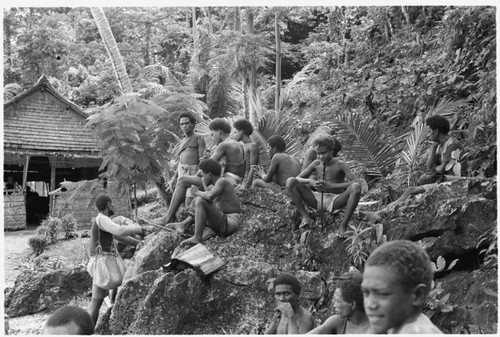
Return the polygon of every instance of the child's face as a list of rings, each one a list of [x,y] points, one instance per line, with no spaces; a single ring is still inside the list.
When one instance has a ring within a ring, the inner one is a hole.
[[[399,327],[419,309],[414,304],[414,292],[404,289],[394,268],[386,266],[366,266],[363,275],[362,287],[365,311],[372,327],[376,333],[386,333],[388,329]]]
[[[325,146],[319,146],[315,148],[316,156],[317,154],[317,159],[321,160],[324,163],[329,161],[333,156],[332,151],[328,148]]]

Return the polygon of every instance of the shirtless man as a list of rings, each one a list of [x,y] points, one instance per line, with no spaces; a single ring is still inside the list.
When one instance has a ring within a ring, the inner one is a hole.
[[[224,163],[222,176],[229,180],[235,186],[242,183],[245,170],[245,165],[244,148],[239,142],[229,137],[231,131],[231,127],[226,121],[221,118],[215,118],[209,125],[213,141],[217,146],[210,158]],[[162,225],[173,221],[175,214],[185,198],[187,189],[193,185],[198,187],[202,186],[201,171],[199,170],[197,174],[193,176],[183,176],[178,179],[171,203],[166,215],[162,217],[152,220],[156,224]]]
[[[348,165],[344,162],[339,161],[336,157],[337,153],[341,150],[341,146],[337,139],[328,135],[319,135],[313,140],[312,145],[315,150],[318,159],[315,160],[295,178],[293,177],[289,178],[286,185],[293,201],[301,215],[302,219],[300,226],[301,230],[306,230],[312,220],[305,207],[304,203],[316,209],[322,208],[330,212],[346,207],[345,217],[340,224],[338,235],[343,238],[347,229],[347,224],[353,213],[359,201],[361,193],[361,186],[357,177],[353,174]],[[323,205],[321,205],[322,193],[323,190]]]
[[[271,159],[271,163],[267,175],[262,171],[255,172],[259,177],[260,175],[261,179],[255,179],[253,182],[252,187],[267,188],[272,190],[277,193],[283,192],[286,196],[291,196],[286,188],[286,182],[288,178],[297,176],[300,172],[300,164],[297,158],[289,154],[285,153],[286,145],[285,141],[281,136],[273,135],[268,140],[269,155]],[[276,181],[272,181],[274,177]]]
[[[425,122],[432,142],[430,153],[426,163],[427,172],[422,175],[419,180],[419,186],[411,186],[407,188],[400,198],[390,204],[385,208],[377,212],[359,212],[360,216],[365,217],[375,222],[382,220],[383,217],[394,210],[399,204],[407,200],[410,196],[419,194],[430,191],[437,188],[439,182],[446,180],[447,178],[455,175],[453,168],[454,164],[458,161],[454,156],[453,152],[457,150],[463,153],[463,145],[455,138],[449,135],[450,125],[447,119],[442,116],[434,115],[427,118]]]
[[[234,138],[237,141],[242,141],[245,151],[246,164],[245,167],[245,175],[244,180],[242,186],[244,188],[248,188],[251,186],[254,175],[256,168],[259,163],[259,146],[249,137],[253,132],[253,128],[252,124],[248,121],[244,119],[237,119],[233,124],[233,128],[235,129]]]
[[[179,155],[179,162],[178,169],[175,175],[175,178],[186,176],[195,175],[198,171],[198,165],[200,160],[203,156],[206,147],[204,139],[200,136],[194,133],[196,121],[195,117],[189,112],[180,113],[178,120],[181,128],[184,134],[184,138],[181,142],[179,150],[177,154]],[[190,205],[193,197],[189,189],[186,193],[185,205]]]
[[[316,325],[314,320],[310,311],[300,305],[299,298],[301,291],[301,286],[298,280],[293,276],[286,274],[282,274],[275,279],[274,284],[274,292],[275,298],[278,304],[274,311],[271,323],[266,330],[264,334],[304,334],[313,329]]]
[[[205,226],[209,227],[219,236],[225,237],[228,236],[237,230],[242,220],[242,209],[234,188],[232,184],[228,179],[221,177],[221,167],[219,163],[212,159],[207,159],[200,162],[200,171],[202,171],[202,184],[205,191],[201,191],[195,186],[191,187],[196,198],[194,200],[194,219],[189,217],[181,223],[173,225],[179,230],[182,231],[194,221],[195,227],[194,236],[184,241],[189,243],[202,243]],[[207,190],[209,185],[213,185],[213,189]]]

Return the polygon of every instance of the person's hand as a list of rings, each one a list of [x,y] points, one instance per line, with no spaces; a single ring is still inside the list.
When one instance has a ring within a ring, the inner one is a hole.
[[[196,195],[196,194],[199,190],[199,188],[198,187],[193,185],[194,186],[191,186],[190,190],[192,194],[192,195]]]
[[[151,233],[155,231],[155,227],[151,225],[144,225],[146,226],[142,226],[143,235],[144,234],[146,234]]]
[[[326,186],[326,184],[324,180],[317,180],[319,181],[315,181],[313,187],[314,185],[314,187],[317,191],[321,191],[320,192],[324,190]]]
[[[287,303],[281,303],[277,306],[276,310],[280,311],[282,315],[288,318],[292,317],[292,316],[294,313],[292,306],[291,307],[290,303],[286,302]]]

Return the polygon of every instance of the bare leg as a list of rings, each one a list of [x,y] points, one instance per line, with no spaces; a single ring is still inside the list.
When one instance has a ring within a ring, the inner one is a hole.
[[[381,221],[383,217],[387,214],[391,212],[401,203],[407,200],[411,195],[415,195],[420,194],[425,192],[424,188],[420,186],[416,186],[414,187],[408,187],[405,191],[400,198],[386,206],[385,208],[377,212],[359,212],[360,216],[364,216],[370,220],[377,222],[377,221]]]
[[[345,215],[339,227],[339,234],[344,235],[347,229],[347,224],[355,210],[359,202],[360,197],[361,193],[361,185],[358,183],[352,183],[344,192],[335,199],[334,204],[334,209],[340,209],[346,207]]]
[[[186,230],[194,221],[194,219],[190,216],[181,222],[176,222],[167,224],[166,227],[175,229],[175,230],[181,234],[184,234]]]
[[[288,191],[293,202],[297,208],[302,217],[301,225],[299,226],[303,227],[312,221],[311,217],[305,208],[304,202],[313,207],[317,209],[317,201],[309,187],[298,181],[295,177],[292,177],[287,179],[286,187]]]
[[[154,220],[155,223],[160,225],[165,224],[172,221],[176,213],[179,208],[185,201],[186,191],[189,187],[193,185],[198,186],[202,186],[201,178],[197,176],[181,176],[177,181],[176,187],[173,195],[172,200],[166,215]]]
[[[195,231],[194,236],[186,241],[188,242],[199,243],[203,243],[203,232],[206,225],[217,231],[222,221],[224,214],[214,205],[210,202],[202,198],[198,197],[199,198],[195,198]]]
[[[103,302],[103,299],[100,299],[92,298],[91,304],[89,309],[89,313],[91,317],[95,328],[98,319],[99,313],[100,308]]]
[[[114,304],[116,299],[117,293],[117,288],[110,290],[110,296],[109,294],[111,304]]]

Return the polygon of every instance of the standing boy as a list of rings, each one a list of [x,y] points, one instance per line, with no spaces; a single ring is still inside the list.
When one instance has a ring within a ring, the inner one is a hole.
[[[259,163],[259,150],[258,145],[249,137],[253,132],[253,127],[251,123],[247,120],[243,119],[237,119],[233,124],[233,128],[235,129],[235,133],[234,140],[242,142],[244,147],[245,153],[246,162],[245,167],[245,174],[244,179],[242,185],[243,188],[247,188],[251,186],[253,178],[256,168]]]
[[[283,192],[285,195],[289,196],[289,192],[286,188],[286,182],[288,178],[297,176],[300,172],[300,162],[296,157],[285,152],[286,146],[285,140],[281,136],[273,135],[268,140],[269,155],[271,159],[271,163],[267,175],[263,172],[256,172],[256,174],[261,176],[261,179],[255,179],[251,187],[267,188],[272,190],[277,193]]]
[[[407,240],[395,240],[380,246],[373,251],[366,262],[361,286],[363,291],[365,312],[375,333],[392,334],[439,334],[443,333],[420,311],[431,288],[431,283],[433,279],[433,274],[430,259],[426,252],[416,244]]]
[[[301,292],[301,286],[298,280],[293,276],[286,274],[282,274],[275,279],[274,284],[274,292],[275,298],[278,304],[274,311],[271,323],[266,330],[264,334],[304,334],[313,329],[316,325],[314,320],[310,311],[300,305],[299,300]]]
[[[345,217],[340,224],[338,235],[343,238],[347,229],[347,224],[359,202],[361,191],[361,187],[356,176],[352,172],[349,167],[345,162],[339,161],[336,157],[337,153],[341,150],[341,146],[337,139],[329,135],[319,135],[313,140],[312,145],[316,153],[317,157],[308,167],[299,174],[296,178],[292,177],[288,179],[286,184],[293,202],[302,216],[302,220],[300,226],[301,229],[306,229],[313,221],[306,209],[304,203],[318,210],[322,209],[330,212],[346,207]]]
[[[203,138],[195,133],[194,132],[196,123],[196,119],[190,112],[184,112],[180,114],[178,121],[185,137],[182,139],[178,153],[179,157],[179,162],[176,177],[195,175],[198,171],[199,160],[203,157],[206,146]],[[185,205],[189,205],[193,198],[189,190],[187,190],[186,195]]]
[[[199,167],[202,172],[202,185],[206,191],[200,191],[196,187],[192,187],[193,193],[196,197],[193,202],[194,204],[194,219],[190,217],[178,224],[173,224],[176,229],[183,232],[185,228],[194,222],[195,226],[194,236],[184,242],[202,243],[205,226],[209,227],[219,236],[226,237],[236,231],[242,222],[242,209],[232,184],[228,179],[221,177],[221,168],[219,163],[212,159],[201,160]],[[210,191],[206,188],[210,185],[214,185]]]

